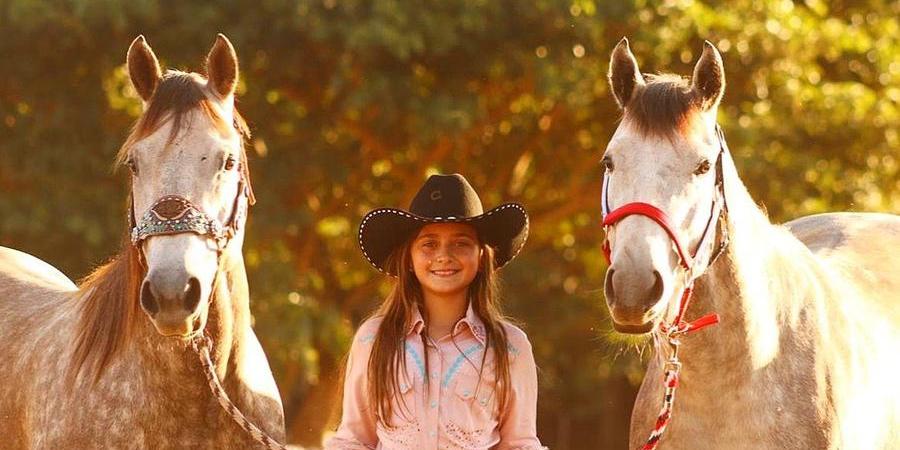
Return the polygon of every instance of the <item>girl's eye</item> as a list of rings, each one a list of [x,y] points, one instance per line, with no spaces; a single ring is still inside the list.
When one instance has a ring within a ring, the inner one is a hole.
[[[709,160],[705,159],[698,165],[694,172],[695,175],[701,175],[706,173],[710,170],[711,166]]]
[[[236,165],[236,160],[233,155],[229,155],[226,159],[224,164],[224,168],[227,172],[228,171],[232,170]]]
[[[126,162],[126,165],[134,176],[137,176],[138,172],[137,166],[133,158],[129,158]]]
[[[433,248],[436,247],[436,243],[433,241],[427,241],[423,243],[423,247],[429,248]]]
[[[612,172],[614,167],[613,164],[612,160],[610,156],[604,156],[601,161],[601,164],[604,168],[606,172]]]

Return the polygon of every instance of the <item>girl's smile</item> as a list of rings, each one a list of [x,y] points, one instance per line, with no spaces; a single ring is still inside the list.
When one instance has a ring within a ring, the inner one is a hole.
[[[459,271],[461,270],[453,269],[443,269],[441,270],[435,270],[429,271],[434,275],[440,277],[449,277],[454,275],[461,272]]]

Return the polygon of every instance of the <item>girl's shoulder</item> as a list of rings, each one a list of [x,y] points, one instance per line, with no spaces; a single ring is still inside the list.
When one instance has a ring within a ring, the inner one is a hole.
[[[374,340],[380,326],[383,320],[383,316],[379,315],[375,316],[372,316],[361,323],[356,332],[354,338],[354,344],[371,345]]]
[[[505,320],[504,319],[501,323],[506,333],[510,353],[517,355],[524,351],[531,352],[531,344],[526,333],[521,328],[515,324]]]

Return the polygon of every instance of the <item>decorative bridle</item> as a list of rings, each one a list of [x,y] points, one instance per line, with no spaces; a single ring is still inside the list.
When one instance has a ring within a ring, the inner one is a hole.
[[[237,191],[229,218],[225,224],[205,213],[186,198],[176,195],[167,195],[160,198],[144,213],[139,221],[135,221],[133,201],[130,210],[131,242],[140,256],[142,267],[144,258],[141,243],[146,239],[153,236],[192,233],[207,237],[216,241],[217,251],[217,270],[213,288],[217,285],[220,276],[222,255],[232,239],[244,225],[249,207],[256,202],[250,184],[246,156],[243,151],[238,169],[240,174]],[[211,355],[212,340],[204,330],[191,338],[190,348],[197,354],[210,390],[223,410],[248,434],[265,448],[271,450],[286,450],[285,446],[274,439],[249,420],[230,399],[222,386],[215,369],[215,364]]]
[[[610,177],[608,173],[604,174],[601,198],[602,205],[603,225],[607,237],[603,244],[603,251],[609,265],[611,262],[611,251],[608,237],[611,228],[626,217],[636,215],[647,217],[659,225],[666,233],[672,242],[685,278],[685,286],[679,301],[677,314],[671,324],[663,321],[659,324],[659,332],[653,335],[659,346],[661,335],[670,347],[670,355],[664,366],[664,383],[665,391],[662,407],[650,436],[640,450],[655,450],[671,419],[676,391],[682,364],[678,356],[681,336],[719,322],[719,315],[711,313],[689,322],[684,320],[684,315],[690,302],[694,284],[718,258],[728,245],[727,214],[728,210],[726,201],[723,170],[722,170],[723,158],[728,151],[722,129],[716,124],[716,132],[719,143],[719,150],[715,166],[716,174],[715,186],[716,190],[710,209],[710,215],[696,249],[690,253],[684,242],[679,236],[665,212],[650,204],[641,202],[631,202],[611,211],[608,200]],[[717,234],[718,227],[719,245],[711,246],[711,241]],[[697,269],[705,258],[707,262],[702,270]]]

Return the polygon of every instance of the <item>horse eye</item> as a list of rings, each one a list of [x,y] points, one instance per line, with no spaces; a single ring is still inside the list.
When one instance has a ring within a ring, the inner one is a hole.
[[[710,170],[711,166],[710,161],[708,160],[703,160],[698,166],[695,170],[694,173],[696,175],[701,175],[706,173]]]
[[[228,156],[224,164],[224,169],[228,171],[228,170],[232,170],[235,167],[236,163],[236,159],[232,156]]]
[[[125,164],[129,169],[134,176],[138,176],[138,170],[135,162],[134,159],[130,158],[125,162]]]
[[[604,156],[601,161],[601,163],[604,168],[607,172],[612,172],[613,168],[614,168],[613,163],[610,157],[608,156]]]

